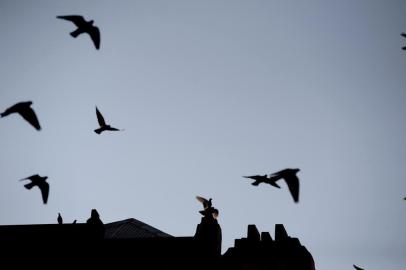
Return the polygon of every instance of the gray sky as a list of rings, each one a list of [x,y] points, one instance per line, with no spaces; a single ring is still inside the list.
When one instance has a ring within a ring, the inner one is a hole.
[[[196,195],[213,198],[214,205],[221,210],[219,221],[223,230],[223,251],[233,245],[233,239],[245,236],[247,224],[256,224],[259,230],[273,232],[275,223],[283,223],[291,236],[297,236],[313,255],[317,269],[339,270],[352,268],[353,263],[368,269],[404,269],[406,264],[406,202],[406,183],[403,173],[406,157],[406,105],[406,52],[400,50],[406,43],[399,33],[406,30],[406,2],[401,0],[221,1],[0,1],[0,111],[20,101],[32,100],[43,130],[38,132],[16,114],[0,120],[0,224],[54,223],[59,211],[66,221],[86,221],[92,208],[97,208],[104,223],[134,217],[175,236],[193,235],[200,218]],[[294,204],[284,182],[281,190],[266,186],[253,187],[242,175],[271,173],[289,167],[300,168],[301,191],[299,204]],[[73,39],[69,35],[75,26],[54,16],[80,14],[94,21],[101,31],[101,49],[97,52],[87,35]],[[39,190],[26,191],[18,180],[36,173],[49,176],[51,191],[48,205],[42,205]],[[93,131],[97,126],[95,104],[99,107],[107,122],[126,131],[98,136]]]

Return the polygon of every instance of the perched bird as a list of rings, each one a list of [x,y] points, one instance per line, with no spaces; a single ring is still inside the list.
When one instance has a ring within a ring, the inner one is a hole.
[[[212,207],[212,198],[211,198],[208,200],[200,196],[196,196],[196,199],[203,204],[203,208],[206,209],[210,207]]]
[[[47,203],[49,192],[49,184],[46,182],[47,176],[42,177],[37,174],[36,174],[20,180],[21,181],[27,180],[31,180],[31,183],[25,184],[24,186],[25,188],[30,190],[31,189],[35,186],[39,186],[38,187],[41,191],[43,202],[45,204]]]
[[[111,126],[106,124],[104,119],[102,115],[96,105],[96,113],[98,121],[98,122],[100,126],[99,128],[94,130],[97,134],[99,134],[104,131],[108,130],[109,131],[120,131],[119,129],[111,127]]]
[[[200,214],[206,217],[211,216],[215,219],[217,219],[219,214],[219,213],[218,209],[214,208],[212,205],[212,198],[211,198],[208,200],[200,196],[196,196],[196,199],[203,204],[203,206],[204,210],[199,211]]]
[[[299,180],[296,174],[296,173],[300,171],[300,169],[285,169],[270,175],[269,179],[271,182],[275,182],[281,179],[284,179],[295,202],[297,203],[299,200]]]
[[[359,267],[354,264],[353,267],[357,270],[364,270],[364,269]]]
[[[401,33],[401,37],[402,36],[406,38],[406,33]],[[404,50],[406,50],[406,46],[401,48]]]
[[[251,176],[243,176],[243,177],[255,180],[252,184],[251,182],[252,185],[257,186],[261,183],[266,183],[271,185],[277,188],[280,188],[280,186],[276,184],[276,182],[275,181],[271,181],[267,176],[268,175],[255,175]]]
[[[217,219],[219,214],[219,213],[218,209],[217,209],[213,207],[209,207],[209,208],[199,211],[200,214],[206,217],[211,215],[214,219]]]
[[[75,38],[81,34],[84,33],[88,33],[91,38],[97,50],[98,49],[100,48],[100,33],[99,28],[93,25],[94,21],[93,20],[87,21],[85,20],[83,16],[77,15],[69,15],[65,16],[57,16],[57,18],[66,20],[70,21],[76,25],[77,29],[69,34]]]
[[[18,113],[35,128],[38,130],[41,130],[41,128],[37,117],[34,111],[31,107],[32,103],[31,101],[26,101],[28,102],[21,102],[14,105],[5,110],[4,112],[0,114],[2,118],[3,117],[7,116],[13,113]]]
[[[57,218],[58,224],[63,224],[63,220],[61,215],[62,214],[58,213],[58,217]]]

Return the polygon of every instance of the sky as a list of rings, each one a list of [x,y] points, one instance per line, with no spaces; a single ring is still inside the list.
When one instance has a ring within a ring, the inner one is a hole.
[[[313,256],[317,269],[339,270],[352,268],[352,263],[367,269],[404,269],[406,264],[406,183],[403,174],[406,157],[406,105],[406,52],[401,50],[406,41],[399,33],[406,32],[406,1],[400,0],[225,1],[165,0],[141,1],[30,1],[0,0],[0,112],[18,102],[31,100],[42,127],[39,133],[17,114],[0,119],[0,224],[31,224],[54,223],[60,211],[65,221],[85,222],[95,207],[105,223],[133,217],[175,236],[192,236],[200,219],[201,204],[195,199],[196,195],[212,198],[214,206],[220,210],[219,222],[222,228],[223,252],[246,233],[248,224],[256,224],[259,230],[274,233],[274,225],[282,222],[291,236],[297,237]],[[300,168],[300,203],[294,203],[284,182],[279,190],[268,185],[252,186],[244,175],[269,174],[285,168]],[[101,29],[101,48],[97,51],[86,34],[74,39],[68,34],[76,29],[73,24],[55,16],[81,14]],[[38,190],[27,191],[18,180],[34,174],[47,175],[51,193],[47,205],[43,205]],[[98,127],[94,106],[99,108],[108,123],[125,131],[98,135],[92,131]]]

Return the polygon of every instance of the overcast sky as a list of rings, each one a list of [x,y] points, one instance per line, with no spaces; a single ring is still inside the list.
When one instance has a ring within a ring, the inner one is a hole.
[[[291,236],[298,237],[314,257],[317,269],[335,270],[350,269],[356,264],[366,269],[406,269],[406,181],[404,175],[406,156],[406,52],[401,50],[406,42],[399,34],[406,29],[406,1],[402,0],[214,1],[0,1],[0,112],[17,102],[31,100],[44,130],[38,132],[16,114],[0,119],[0,224],[55,223],[59,211],[66,222],[87,220],[92,208],[97,208],[103,221],[108,222],[134,217],[174,236],[192,236],[199,221],[201,205],[195,199],[196,195],[213,198],[214,206],[220,210],[219,222],[223,233],[223,251],[233,245],[233,239],[245,236],[248,224],[256,224],[259,230],[274,233],[274,224],[283,223]],[[300,168],[300,204],[294,203],[284,182],[280,190],[267,185],[253,186],[242,175],[271,173],[286,168]],[[57,15],[79,14],[94,20],[101,32],[101,49],[96,51],[88,35],[73,38],[68,34],[76,28],[71,22],[56,19]],[[17,180],[36,173],[47,176],[51,187],[48,205],[43,205],[38,190],[27,191]],[[126,131],[99,135],[92,132],[98,126],[95,112],[96,104],[109,124]]]

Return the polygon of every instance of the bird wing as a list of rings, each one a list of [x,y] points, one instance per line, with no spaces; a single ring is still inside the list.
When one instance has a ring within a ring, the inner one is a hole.
[[[29,107],[22,109],[18,111],[19,114],[34,127],[38,130],[41,130],[41,128],[37,117],[33,109]]]
[[[21,181],[30,179],[29,180],[39,179],[37,178],[41,177],[37,174],[30,176],[20,180]]]
[[[203,205],[206,210],[207,203],[208,205],[208,200],[200,196],[196,196],[196,199],[203,204]]]
[[[42,197],[44,204],[46,204],[48,199],[49,191],[49,185],[48,183],[44,181],[44,182],[39,183],[38,186],[39,187],[41,191]]]
[[[109,130],[112,131],[120,131],[122,130],[112,127],[110,127]]]
[[[6,109],[2,114],[2,117],[4,113],[4,116],[8,115],[14,112],[17,112],[17,110],[20,105],[20,103],[16,103],[18,104],[15,104],[12,106]]]
[[[270,174],[269,181],[275,182],[283,178],[283,174],[282,176],[281,172],[276,172],[278,173],[275,173],[271,175]]]
[[[406,38],[406,33],[401,33],[401,37],[402,36]]]
[[[359,267],[354,264],[353,267],[358,270],[364,270],[364,269]]]
[[[298,177],[294,174],[290,174],[284,177],[285,181],[287,184],[290,192],[293,198],[296,203],[299,201],[299,181]]]
[[[101,127],[106,125],[105,121],[102,115],[96,106],[96,111],[98,122]]]
[[[100,32],[98,27],[92,27],[88,32],[97,50],[98,49],[100,48]]]
[[[69,21],[70,21],[76,25],[78,27],[80,27],[87,23],[86,22],[83,16],[77,15],[67,15],[65,16],[57,16],[57,18],[62,19]]]

